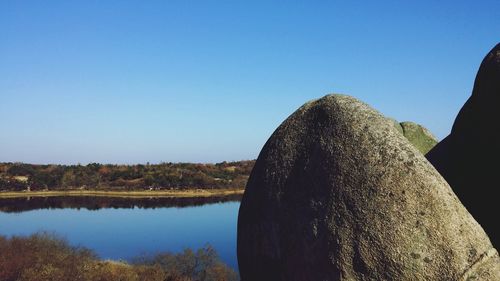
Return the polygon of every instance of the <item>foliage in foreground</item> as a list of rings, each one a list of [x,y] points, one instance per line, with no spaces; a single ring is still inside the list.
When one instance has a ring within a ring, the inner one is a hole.
[[[137,258],[132,264],[121,262],[100,260],[91,250],[84,248],[71,246],[64,240],[52,234],[42,233],[37,233],[27,237],[14,236],[10,238],[0,236],[0,280],[7,281],[43,281],[56,280],[109,281],[113,280],[132,281],[228,281],[238,280],[237,274],[231,269],[218,260],[215,250],[211,247],[207,246],[195,252],[188,249],[179,254],[163,253],[154,256]]]

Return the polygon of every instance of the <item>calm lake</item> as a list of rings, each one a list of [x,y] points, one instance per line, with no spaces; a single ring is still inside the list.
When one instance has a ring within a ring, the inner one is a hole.
[[[237,217],[240,197],[229,198],[193,199],[152,198],[134,199],[94,197],[60,197],[34,198],[0,199],[0,235],[28,235],[38,231],[54,232],[68,240],[70,244],[84,246],[94,250],[102,259],[127,260],[142,254],[153,254],[160,251],[180,252],[185,248],[198,249],[208,243],[214,247],[223,261],[230,266],[237,270],[236,242]]]

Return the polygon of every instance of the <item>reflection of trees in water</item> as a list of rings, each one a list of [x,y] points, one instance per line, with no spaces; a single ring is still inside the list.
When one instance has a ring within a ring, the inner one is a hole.
[[[112,197],[80,196],[65,196],[43,197],[4,198],[0,200],[0,211],[5,212],[20,212],[39,209],[58,209],[67,208],[78,209],[82,208],[90,210],[98,210],[104,208],[151,208],[176,207],[184,207],[199,206],[207,204],[230,202],[241,200],[242,195],[231,195],[215,197],[172,198],[163,197],[161,198],[134,198]]]

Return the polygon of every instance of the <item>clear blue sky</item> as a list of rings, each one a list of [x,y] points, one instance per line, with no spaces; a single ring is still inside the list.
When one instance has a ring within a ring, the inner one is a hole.
[[[352,95],[366,102],[385,114],[401,121],[410,120],[426,125],[439,139],[447,135],[457,113],[470,94],[477,69],[483,57],[500,39],[500,1],[254,1],[167,1],[16,1],[2,0],[0,7],[0,161],[18,161],[34,163],[100,163],[214,162],[256,158],[263,144],[278,125],[304,102],[334,92]]]

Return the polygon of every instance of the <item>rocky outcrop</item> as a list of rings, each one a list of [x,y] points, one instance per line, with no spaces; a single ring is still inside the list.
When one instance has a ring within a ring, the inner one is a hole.
[[[429,151],[438,143],[437,139],[433,136],[431,132],[424,127],[418,124],[411,122],[400,122],[399,125],[404,136],[404,137],[408,139],[410,143],[414,145],[421,153],[425,154]]]
[[[482,226],[488,234],[495,247],[500,247],[500,234],[498,226],[500,207],[497,194],[500,190],[500,184],[498,176],[500,153],[500,125],[498,118],[500,103],[500,43],[494,49],[489,52],[482,62],[476,77],[472,95],[461,109],[454,123],[451,134],[442,141],[426,155],[428,159],[446,180],[468,210]]]
[[[392,122],[365,104],[351,97],[339,95],[330,95],[318,100],[307,103],[290,116],[273,134],[262,149],[248,182],[239,210],[237,251],[240,274],[243,281],[267,280],[466,280],[470,277],[476,280],[500,280],[500,261],[497,253],[482,229],[462,205],[444,180],[417,149],[412,146],[397,130]]]

